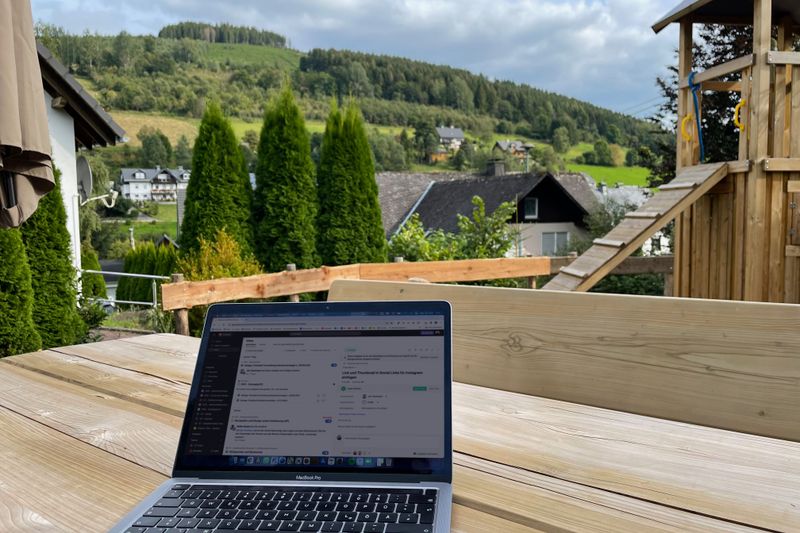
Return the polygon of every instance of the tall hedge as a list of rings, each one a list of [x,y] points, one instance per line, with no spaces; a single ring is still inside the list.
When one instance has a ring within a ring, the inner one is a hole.
[[[33,317],[34,323],[40,335],[43,348],[76,344],[84,338],[87,329],[78,312],[77,303],[77,276],[71,257],[70,236],[67,229],[67,217],[60,186],[60,173],[55,171],[56,185],[52,191],[42,198],[36,211],[21,227],[21,233],[30,267],[32,284],[34,294]]]
[[[236,240],[245,251],[252,250],[252,230],[250,218],[252,191],[244,159],[230,123],[223,115],[219,106],[212,101],[206,108],[193,149],[192,174],[186,191],[185,212],[181,228],[180,241],[183,251],[189,252],[198,248],[200,238],[213,240],[218,230],[223,229]]]
[[[33,323],[33,303],[34,299],[29,266],[20,231],[16,229],[0,229],[0,300],[0,357],[33,351],[41,349],[41,338]]]
[[[256,189],[254,198],[253,213],[256,257],[267,271],[281,271],[287,263],[295,263],[299,269],[317,266],[315,243],[315,219],[317,211],[317,202],[309,140],[302,114],[296,103],[290,87],[286,84],[280,92],[269,104],[266,111],[258,145],[258,160],[256,168]]]
[[[317,180],[318,190],[319,215],[317,219],[317,249],[323,264],[338,265],[365,262],[385,262],[387,257],[387,245],[383,228],[373,161],[362,117],[355,103],[351,101],[343,111],[334,105],[326,123],[326,128],[322,144]]]
[[[165,276],[169,276],[176,271],[177,253],[173,246],[156,246],[151,240],[137,245],[125,255],[123,272],[132,273]],[[116,298],[120,300],[148,302],[153,301],[153,280],[127,277],[121,277],[116,290]],[[160,297],[160,289],[161,281],[156,281],[158,297]]]
[[[81,278],[82,292],[84,298],[107,298],[107,288],[104,280],[102,274],[83,274]],[[81,245],[81,262],[83,270],[102,270],[97,253],[88,241],[84,241]]]

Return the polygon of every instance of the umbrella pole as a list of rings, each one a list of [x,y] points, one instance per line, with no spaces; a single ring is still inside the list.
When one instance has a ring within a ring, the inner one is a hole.
[[[4,196],[6,200],[5,208],[10,208],[16,205],[17,203],[15,191],[15,187],[12,174],[6,171],[0,171],[0,175],[2,175],[2,180],[0,180],[0,184],[2,184]]]

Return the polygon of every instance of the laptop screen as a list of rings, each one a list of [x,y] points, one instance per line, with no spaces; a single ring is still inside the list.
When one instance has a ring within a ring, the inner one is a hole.
[[[443,302],[371,302],[363,303],[243,304],[213,306],[209,311],[178,452],[175,470],[203,470],[284,473],[295,479],[298,473],[416,474],[421,475],[441,473],[450,462],[450,306]]]

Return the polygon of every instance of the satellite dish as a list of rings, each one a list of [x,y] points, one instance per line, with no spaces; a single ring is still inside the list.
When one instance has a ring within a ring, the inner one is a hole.
[[[77,158],[76,163],[78,187],[79,192],[82,202],[86,202],[89,198],[93,189],[93,178],[91,168],[87,159],[82,155]]]

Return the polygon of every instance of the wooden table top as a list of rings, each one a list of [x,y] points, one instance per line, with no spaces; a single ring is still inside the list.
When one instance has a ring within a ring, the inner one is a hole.
[[[453,532],[599,531],[800,531],[800,443],[785,441],[684,424],[462,384],[454,384],[454,437],[455,459]],[[61,348],[0,359],[0,531],[105,531],[170,473],[199,340],[175,335],[153,335]]]

